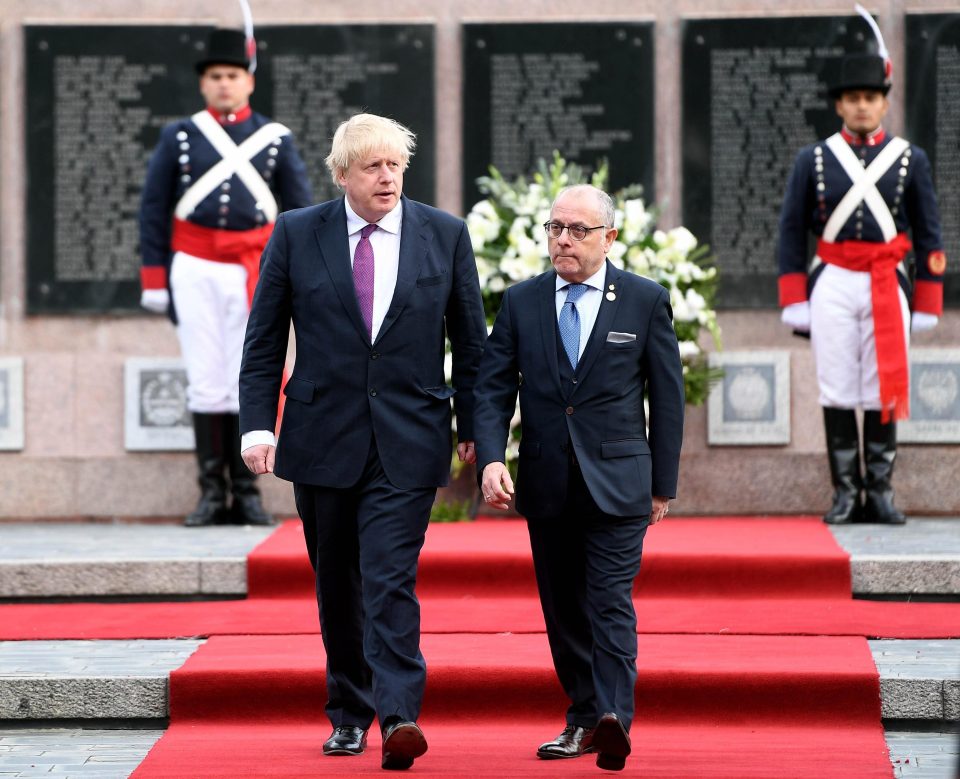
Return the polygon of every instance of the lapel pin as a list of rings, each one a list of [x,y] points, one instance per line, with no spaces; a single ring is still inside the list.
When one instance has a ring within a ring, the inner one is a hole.
[[[611,283],[610,285],[609,283],[608,289],[612,291],[615,290],[615,285]]]
[[[606,295],[606,299],[609,301],[615,301],[617,296],[616,295],[613,291],[609,291]]]

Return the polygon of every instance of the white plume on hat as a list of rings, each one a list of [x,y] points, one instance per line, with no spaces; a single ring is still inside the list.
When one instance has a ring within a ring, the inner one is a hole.
[[[892,82],[892,62],[879,27],[870,13],[861,5],[857,3],[854,8],[860,16],[865,20],[870,27],[876,39],[878,48],[878,55],[884,60],[885,83],[889,86]],[[246,0],[241,0],[241,2],[246,2]]]
[[[246,36],[247,54],[250,63],[248,69],[249,73],[254,73],[257,67],[256,46],[253,23],[252,14],[248,0],[239,0],[240,6],[244,21],[244,31]]]

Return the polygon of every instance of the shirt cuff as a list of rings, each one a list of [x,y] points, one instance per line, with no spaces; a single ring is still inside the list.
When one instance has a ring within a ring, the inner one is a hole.
[[[240,447],[242,452],[253,446],[265,444],[269,446],[276,446],[276,439],[274,433],[268,430],[256,430],[245,433],[241,437]]]

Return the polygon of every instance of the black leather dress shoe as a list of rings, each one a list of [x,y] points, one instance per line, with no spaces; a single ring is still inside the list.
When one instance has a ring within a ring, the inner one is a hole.
[[[574,758],[593,751],[592,743],[594,732],[594,728],[585,728],[574,725],[568,724],[556,739],[540,745],[537,751],[538,757],[542,759],[559,759]]]
[[[416,723],[409,721],[399,720],[385,727],[383,734],[382,757],[382,768],[388,770],[404,770],[410,768],[413,764],[415,759],[423,755],[427,750],[427,743],[423,733]]]
[[[367,742],[367,732],[363,728],[350,726],[341,726],[334,728],[333,732],[323,746],[323,754],[336,756],[351,755],[359,755],[364,752]]]
[[[597,766],[602,769],[617,771],[624,769],[626,757],[631,753],[631,744],[629,735],[616,714],[608,713],[601,716],[593,737],[593,746],[597,754]]]

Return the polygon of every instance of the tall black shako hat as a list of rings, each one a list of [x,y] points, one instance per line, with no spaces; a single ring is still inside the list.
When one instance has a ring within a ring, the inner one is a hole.
[[[201,57],[195,64],[195,68],[198,74],[202,75],[208,66],[215,65],[231,65],[249,69],[251,63],[246,35],[243,31],[231,29],[215,29],[209,34],[207,46]]]
[[[854,7],[871,29],[877,44],[877,54],[852,54],[845,57],[841,63],[839,79],[829,88],[830,98],[839,98],[844,91],[859,89],[875,90],[887,94],[892,84],[892,64],[881,33],[874,19],[863,7],[858,4]]]

